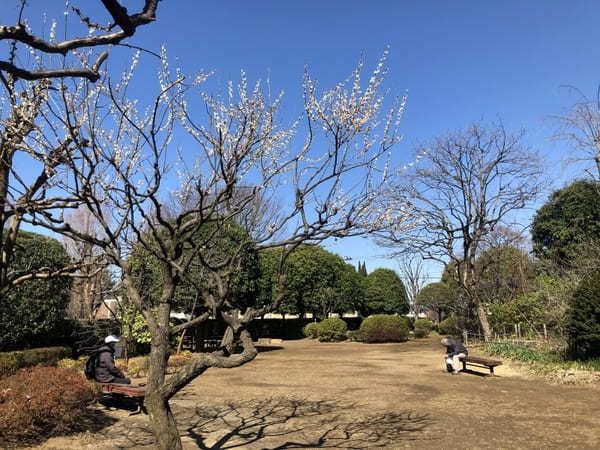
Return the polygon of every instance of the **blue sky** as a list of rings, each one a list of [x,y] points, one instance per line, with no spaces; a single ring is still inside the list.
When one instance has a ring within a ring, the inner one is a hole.
[[[214,70],[217,84],[239,79],[240,68],[247,72],[249,80],[264,78],[269,73],[274,90],[285,90],[285,105],[293,116],[300,112],[301,77],[305,63],[322,86],[331,86],[347,76],[363,52],[369,68],[374,65],[386,47],[390,47],[388,86],[398,96],[408,91],[408,104],[401,128],[405,138],[398,149],[407,162],[414,144],[466,125],[481,118],[491,120],[501,116],[508,129],[527,128],[527,141],[549,159],[549,189],[562,186],[582,171],[582,167],[563,168],[562,159],[568,155],[568,144],[548,141],[554,126],[546,117],[560,112],[576,99],[562,85],[574,85],[593,96],[600,80],[600,3],[593,1],[444,1],[411,2],[403,1],[225,1],[163,0],[159,5],[157,22],[140,29],[131,42],[157,52],[164,41],[171,58],[177,58],[184,71]],[[363,238],[332,244],[329,248],[343,256],[366,261],[369,271],[379,266],[397,268],[396,261],[375,258],[382,252]],[[128,63],[128,50],[114,49],[108,63],[115,70]],[[137,0],[122,2],[133,10],[143,2]],[[532,210],[521,215],[523,223],[530,221]],[[431,277],[435,279],[441,270],[431,266]],[[147,55],[145,63],[152,64],[152,58]],[[32,2],[31,10],[40,7]]]

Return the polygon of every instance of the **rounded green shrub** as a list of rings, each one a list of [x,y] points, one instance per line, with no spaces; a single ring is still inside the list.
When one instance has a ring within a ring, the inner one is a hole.
[[[431,331],[433,327],[433,323],[426,319],[417,319],[414,323],[414,334],[415,338],[423,338],[428,336]]]
[[[600,356],[600,272],[594,272],[583,279],[574,293],[569,306],[566,327],[570,349],[577,356],[585,358]]]
[[[457,323],[456,319],[454,315],[451,315],[439,323],[438,328],[439,333],[443,335],[449,335],[456,336],[460,334],[460,330]]]
[[[366,318],[362,323],[360,327],[360,332],[362,340],[369,343],[382,342],[399,342],[408,340],[409,328],[407,322],[402,316],[378,314]]]
[[[318,336],[318,332],[319,324],[316,322],[311,322],[309,323],[303,327],[302,331],[304,336],[306,337],[313,338],[317,338]]]
[[[318,324],[318,335],[319,341],[324,342],[341,341],[346,339],[347,325],[345,321],[337,317],[333,317],[324,320]]]

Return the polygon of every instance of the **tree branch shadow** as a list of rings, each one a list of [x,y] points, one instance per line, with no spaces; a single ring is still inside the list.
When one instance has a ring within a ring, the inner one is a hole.
[[[91,407],[79,416],[77,423],[72,425],[68,429],[58,430],[45,430],[39,434],[28,436],[20,436],[16,438],[0,435],[0,448],[22,448],[25,446],[34,446],[42,444],[52,437],[66,437],[75,435],[83,432],[96,433],[100,433],[114,425],[118,420],[108,415],[100,409]]]
[[[274,450],[293,448],[337,448],[364,449],[376,447],[389,447],[401,441],[437,439],[427,434],[427,428],[435,422],[428,414],[419,414],[412,411],[389,412],[364,417],[360,415],[360,404],[340,404],[326,400],[316,401],[272,398],[263,400],[229,403],[219,407],[209,408],[197,408],[193,414],[180,421],[180,426],[185,420],[187,424],[185,430],[180,427],[182,436],[192,437],[199,449],[227,449],[252,447]]]

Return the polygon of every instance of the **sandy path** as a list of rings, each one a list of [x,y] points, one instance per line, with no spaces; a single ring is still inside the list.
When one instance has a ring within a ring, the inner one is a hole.
[[[255,361],[240,368],[228,370],[211,369],[188,386],[174,398],[172,403],[185,448],[223,449],[336,448],[563,448],[584,449],[600,448],[600,388],[553,385],[540,380],[523,377],[506,365],[497,368],[495,377],[484,377],[471,374],[452,376],[442,370],[440,347],[436,338],[397,344],[323,343],[308,340],[284,342],[281,347],[265,347]],[[128,411],[106,409],[100,405],[87,419],[95,431],[51,439],[40,447],[45,449],[92,448],[96,449],[151,448],[152,439],[144,415],[128,416]]]

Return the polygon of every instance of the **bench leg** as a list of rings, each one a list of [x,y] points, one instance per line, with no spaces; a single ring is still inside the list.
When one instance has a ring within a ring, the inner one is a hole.
[[[147,414],[146,408],[145,408],[144,404],[144,400],[143,396],[142,398],[137,397],[136,400],[137,406],[138,408],[133,412],[128,415],[132,416],[130,415],[136,415],[142,413]]]
[[[466,363],[463,359],[462,364],[463,368],[461,369],[464,371],[466,371]]]
[[[494,367],[492,366],[490,366],[490,375],[493,376],[494,374]]]

